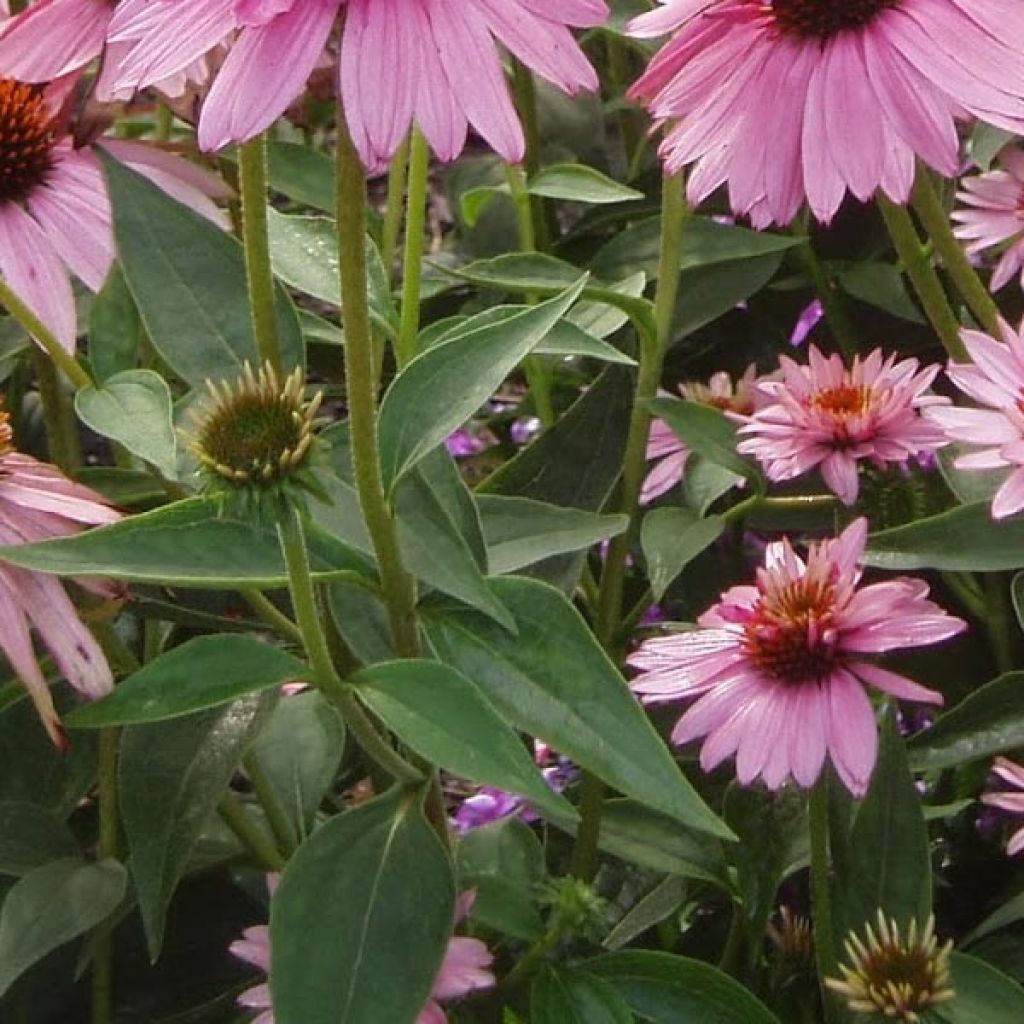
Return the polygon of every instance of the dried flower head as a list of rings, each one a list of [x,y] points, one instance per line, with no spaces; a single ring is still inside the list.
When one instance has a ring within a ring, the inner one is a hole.
[[[767,928],[767,934],[781,958],[794,964],[810,964],[813,960],[814,948],[811,922],[806,916],[794,912],[787,906],[781,906],[777,920],[770,922]]]
[[[850,1009],[856,1012],[878,1014],[890,1019],[916,1024],[921,1021],[921,1013],[931,1007],[954,999],[949,966],[952,940],[940,946],[934,932],[934,917],[930,916],[921,930],[913,919],[904,938],[895,919],[887,919],[880,909],[877,915],[877,931],[869,924],[864,927],[864,940],[852,932],[844,943],[850,963],[840,965],[842,979],[828,978],[825,983],[833,991],[845,998]]]

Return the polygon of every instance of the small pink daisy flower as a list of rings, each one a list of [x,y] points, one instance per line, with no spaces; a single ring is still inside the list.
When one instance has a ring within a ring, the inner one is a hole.
[[[746,786],[759,776],[770,789],[779,789],[790,777],[806,788],[818,779],[827,753],[847,788],[856,796],[864,793],[877,756],[877,726],[865,683],[898,698],[941,705],[941,695],[868,660],[872,655],[939,642],[962,632],[967,625],[927,599],[928,585],[916,579],[897,578],[859,588],[859,564],[867,534],[867,521],[861,517],[835,539],[811,544],[805,561],[796,555],[788,540],[770,544],[754,585],[735,586],[698,619],[699,630],[648,639],[630,656],[629,663],[642,672],[630,684],[645,703],[700,698],[679,718],[671,737],[679,745],[704,736],[700,765],[707,772],[735,754],[739,781]]]
[[[100,290],[115,257],[110,203],[101,167],[91,149],[76,149],[71,137],[62,131],[45,89],[0,77],[0,272],[11,287],[70,352],[76,345],[76,313],[70,278],[73,273],[92,291]],[[211,197],[224,198],[229,194],[220,179],[177,157],[135,141],[107,140],[102,144],[111,154],[211,220],[226,223]]]
[[[848,506],[858,497],[858,462],[866,459],[879,466],[902,462],[932,452],[949,442],[940,429],[922,417],[921,410],[949,402],[945,397],[926,394],[941,367],[934,365],[920,369],[917,359],[884,358],[878,348],[862,359],[858,354],[847,369],[839,355],[824,356],[815,345],[808,346],[809,365],[800,365],[785,355],[780,358],[782,380],[764,380],[757,385],[769,400],[745,420],[739,432],[745,438],[737,445],[739,452],[755,456],[763,465],[771,481],[791,480],[818,466],[827,486]]]
[[[646,451],[647,460],[654,462],[643,484],[640,497],[641,504],[646,504],[668,491],[682,479],[690,451],[663,419],[652,420]],[[754,386],[757,373],[755,365],[751,364],[735,383],[727,372],[721,371],[713,374],[707,385],[697,382],[684,383],[680,388],[681,395],[688,400],[716,407],[722,410],[747,415],[753,412],[760,394]]]
[[[663,0],[657,9],[632,20],[630,34],[643,38],[672,34],[632,89],[632,95],[646,103],[656,121],[671,123],[660,151],[670,172],[694,163],[688,182],[689,199],[696,205],[727,181],[733,211],[750,217],[756,227],[790,223],[806,199],[818,220],[830,221],[847,191],[866,201],[880,189],[897,203],[908,200],[917,156],[948,177],[958,171],[958,140],[954,119],[973,115],[1017,133],[1024,130],[1024,7],[1000,0]]]
[[[450,940],[430,996],[414,1024],[447,1024],[447,1017],[440,1003],[465,996],[472,992],[494,986],[495,978],[489,969],[494,958],[483,942],[474,938],[453,936]],[[245,929],[242,938],[230,944],[229,951],[237,957],[266,973],[270,970],[271,952],[269,927],[264,924]],[[237,1001],[242,1007],[261,1011],[250,1024],[275,1024],[269,985],[264,982],[241,993]],[[454,925],[458,925],[469,914],[475,899],[475,890],[468,890],[457,899]],[[267,875],[268,891],[272,897],[279,880],[278,874]]]
[[[0,563],[0,648],[28,691],[43,724],[55,744],[65,745],[48,684],[33,649],[30,628],[34,628],[69,684],[89,699],[101,697],[113,688],[113,679],[105,658],[94,637],[80,619],[59,578]],[[55,467],[14,451],[8,414],[0,411],[0,545],[19,545],[77,533],[83,526],[113,523],[121,515],[90,489],[66,479]],[[80,579],[79,583],[107,597],[116,592],[109,585]]]
[[[1008,242],[993,271],[989,287],[997,291],[1024,268],[1024,150],[1014,147],[1007,147],[1001,151],[999,158],[1000,169],[963,178],[957,197],[967,208],[952,211],[951,218],[958,223],[954,230],[955,235],[966,243],[967,254],[972,255]],[[1024,274],[1021,279],[1024,286]]]
[[[1010,791],[1002,791],[982,794],[981,801],[986,804],[1017,815],[1024,815],[1024,767],[1004,757],[996,757],[992,766],[992,772],[1011,787]],[[1012,835],[1007,845],[1007,854],[1013,856],[1024,851],[1024,827],[1020,827]]]
[[[927,415],[954,440],[982,446],[982,450],[958,457],[954,464],[958,469],[992,470],[1011,466],[1013,470],[994,495],[991,510],[993,518],[1000,519],[1013,515],[1024,508],[1024,336],[1000,321],[1001,341],[979,331],[963,330],[960,335],[973,362],[966,364],[949,363],[947,374],[956,385],[983,408],[946,407],[929,409]]]
[[[139,88],[178,73],[221,42],[231,48],[204,103],[199,123],[199,145],[206,151],[251,138],[268,127],[301,93],[324,51],[340,10],[345,11],[339,59],[339,89],[354,142],[366,167],[379,170],[392,157],[412,124],[417,124],[440,159],[453,160],[464,147],[469,124],[507,161],[520,162],[524,151],[523,134],[506,84],[498,42],[553,85],[569,93],[597,87],[597,76],[568,29],[601,24],[609,14],[604,0],[329,0],[121,0],[107,36],[111,42],[133,44],[120,58],[116,87]]]

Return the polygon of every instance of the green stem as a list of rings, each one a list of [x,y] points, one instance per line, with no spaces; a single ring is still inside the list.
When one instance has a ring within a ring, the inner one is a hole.
[[[998,306],[970,263],[962,246],[953,233],[948,212],[942,204],[927,168],[919,164],[911,198],[914,209],[955,286],[978,322],[986,331],[998,337],[1000,313]]]
[[[169,141],[171,136],[173,123],[173,113],[167,104],[158,100],[155,112],[154,121],[154,137],[156,141],[161,142]]]
[[[838,1024],[837,1008],[834,996],[825,985],[825,978],[838,976],[832,906],[828,838],[828,776],[823,773],[811,792],[809,800],[810,866],[815,958],[826,1024]]]
[[[930,262],[907,210],[879,193],[877,203],[895,249],[912,283],[928,318],[946,350],[956,360],[967,361],[968,357],[960,337],[960,324],[949,302],[940,280]]]
[[[542,937],[533,944],[499,984],[499,990],[505,992],[514,991],[533,976],[566,933],[566,927],[560,916],[556,914],[555,920]]]
[[[525,143],[524,167],[527,177],[533,177],[540,168],[540,141],[539,122],[535,83],[531,71],[515,59],[513,65],[513,84],[517,108],[524,131]],[[549,250],[550,242],[545,205],[542,197],[530,196],[528,200],[533,226],[534,245],[541,253]]]
[[[226,792],[218,805],[218,814],[257,864],[265,871],[278,872],[284,868],[285,860],[271,839],[250,816],[242,802],[230,792]]]
[[[396,652],[405,658],[419,655],[420,645],[416,613],[416,593],[414,579],[404,570],[399,551],[396,526],[383,489],[378,452],[372,335],[367,300],[367,281],[364,246],[365,232],[365,174],[349,135],[343,109],[339,103],[336,181],[336,212],[340,259],[340,278],[345,349],[348,410],[354,477],[364,518],[373,545]]]
[[[663,184],[659,275],[655,306],[656,335],[653,344],[641,338],[641,354],[621,477],[619,511],[630,517],[630,528],[614,539],[610,545],[600,583],[597,617],[597,635],[603,646],[612,654],[622,615],[626,560],[635,538],[639,520],[638,503],[646,462],[646,449],[651,417],[645,403],[656,395],[665,354],[671,339],[672,324],[679,284],[682,233],[689,211],[684,200],[682,174],[665,177]],[[591,880],[597,864],[597,851],[603,803],[603,783],[584,771],[580,823],[573,852],[573,874],[585,880]]]
[[[984,577],[985,599],[985,612],[984,621],[989,634],[993,652],[999,672],[1004,673],[1012,671],[1015,666],[1014,650],[1011,635],[1011,608],[1004,577],[997,573],[987,573]]]
[[[8,286],[5,282],[0,281],[0,302],[23,328],[32,336],[50,358],[65,374],[77,390],[93,383],[90,376],[71,354],[66,351],[55,336],[32,311]]]
[[[281,803],[271,781],[265,772],[255,752],[250,750],[243,759],[243,765],[257,799],[263,811],[278,846],[286,856],[290,855],[298,845],[298,837],[292,822]]]
[[[99,822],[98,833],[98,850],[101,858],[118,858],[120,854],[120,832],[117,793],[119,730],[115,728],[100,729],[98,745],[97,789]],[[91,1014],[92,1024],[109,1024],[114,1019],[113,1008],[113,938],[114,926],[111,919],[98,925],[93,934],[93,945]]]
[[[405,193],[410,141],[408,135],[403,141],[393,157],[389,167],[386,206],[383,219],[380,250],[382,262],[389,281],[393,280],[395,269],[395,257],[405,206]]]
[[[82,455],[77,423],[69,395],[65,392],[63,382],[54,365],[40,349],[33,347],[32,356],[47,434],[51,460],[68,476],[74,476],[82,464]]]
[[[282,371],[274,291],[274,280],[271,266],[267,217],[267,149],[266,136],[261,133],[239,147],[239,178],[244,252],[253,332],[261,362],[269,363],[278,374]]]
[[[609,81],[614,90],[611,98],[624,103],[626,92],[635,75],[630,62],[630,54],[627,46],[620,37],[609,33],[606,37]],[[627,170],[631,167],[636,153],[640,150],[644,140],[641,124],[637,117],[637,111],[622,105],[616,114]]]
[[[408,167],[408,193],[406,215],[400,326],[396,346],[396,358],[400,370],[416,355],[420,318],[420,300],[426,216],[426,202],[429,161],[428,144],[419,129],[414,127],[412,131]]]
[[[253,611],[266,623],[282,636],[296,643],[302,643],[303,639],[301,631],[296,624],[283,613],[267,598],[259,590],[248,588],[242,591],[242,595]]]
[[[291,506],[278,525],[279,540],[287,569],[290,591],[297,621],[316,684],[339,708],[349,728],[366,754],[399,781],[414,782],[422,779],[422,773],[403,759],[378,731],[336,672],[317,606],[300,512]]]
[[[814,250],[810,237],[805,236],[798,250],[802,261],[822,305],[827,323],[835,341],[843,355],[851,359],[859,349],[858,337],[842,294],[829,279],[822,264]]]

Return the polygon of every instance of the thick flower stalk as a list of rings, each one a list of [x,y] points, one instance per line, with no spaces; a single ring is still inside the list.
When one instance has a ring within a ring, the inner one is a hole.
[[[603,0],[463,0],[458,4],[423,0],[123,0],[114,15],[107,38],[127,50],[120,54],[114,88],[135,90],[180,73],[221,44],[229,51],[205,100],[199,122],[199,143],[206,151],[247,140],[270,126],[305,88],[309,76],[322,57],[339,13],[345,13],[338,62],[339,89],[353,141],[367,170],[381,169],[393,156],[414,123],[441,159],[452,160],[462,151],[470,125],[507,161],[519,162],[524,154],[524,137],[506,84],[498,43],[555,86],[569,93],[597,87],[597,77],[569,30],[601,24],[609,13]]]
[[[688,198],[696,205],[725,183],[734,212],[749,216],[757,227],[790,223],[806,200],[818,220],[830,221],[848,192],[865,201],[881,190],[896,203],[906,203],[913,186],[916,156],[949,177],[959,170],[956,119],[972,115],[1015,132],[1024,131],[1024,10],[999,0],[740,0],[665,0],[657,9],[633,20],[629,31],[640,39],[671,35],[632,89],[632,95],[646,104],[656,121],[670,124],[660,151],[670,172],[692,164]]]
[[[963,631],[967,625],[929,600],[927,583],[903,577],[861,587],[859,564],[867,534],[867,521],[859,518],[836,539],[811,544],[806,560],[798,557],[788,540],[769,545],[755,584],[734,587],[698,619],[698,630],[647,639],[628,660],[640,673],[630,685],[646,704],[698,697],[676,724],[671,737],[678,746],[705,736],[699,763],[708,772],[735,754],[739,781],[745,785],[760,777],[770,789],[779,789],[790,777],[805,788],[815,784],[827,755],[852,794],[864,794],[876,759],[878,737],[874,712],[865,685],[901,699],[942,704],[942,695],[875,663],[874,656],[896,650],[941,642]]]

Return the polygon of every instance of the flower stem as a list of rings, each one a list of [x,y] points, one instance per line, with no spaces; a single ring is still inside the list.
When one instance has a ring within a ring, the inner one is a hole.
[[[968,356],[959,335],[960,324],[948,300],[940,280],[926,254],[908,211],[879,193],[877,203],[895,249],[913,285],[928,318],[946,350],[954,359],[966,361]]]
[[[299,840],[292,822],[278,797],[255,752],[250,750],[243,759],[243,765],[257,799],[262,809],[278,846],[286,855],[290,855],[296,848]]]
[[[1015,666],[1014,650],[1011,635],[1011,612],[1005,577],[997,573],[986,573],[983,578],[985,593],[985,612],[984,621],[989,634],[995,660],[1000,674],[1012,671]]]
[[[246,272],[249,294],[252,325],[257,349],[261,362],[269,363],[279,375],[282,369],[278,335],[273,273],[271,268],[267,216],[267,149],[266,136],[261,133],[239,147],[239,181],[241,197],[242,229]]]
[[[81,466],[82,456],[78,426],[69,396],[64,390],[64,384],[53,363],[42,351],[33,346],[31,353],[40,397],[51,459],[66,475],[73,477]]]
[[[408,165],[408,187],[406,213],[400,326],[396,346],[396,357],[399,369],[405,366],[416,354],[419,325],[422,266],[426,220],[426,201],[429,161],[429,151],[426,140],[418,128],[412,127]]]
[[[32,311],[8,286],[5,282],[0,281],[0,302],[23,328],[31,335],[51,359],[65,374],[77,390],[93,383],[90,376],[71,353],[67,352],[55,336]]]
[[[373,545],[396,651],[403,657],[416,657],[420,650],[414,579],[404,570],[398,546],[396,526],[383,490],[377,441],[376,402],[372,336],[367,299],[367,281],[364,246],[365,232],[365,174],[349,135],[343,109],[339,103],[336,178],[336,213],[340,259],[340,278],[345,348],[348,411],[355,482],[367,528]]]
[[[247,588],[240,592],[252,610],[267,624],[282,636],[296,643],[302,643],[303,639],[301,631],[294,622],[284,614],[267,598],[256,588]]]
[[[826,322],[841,353],[848,358],[852,358],[859,349],[857,333],[850,318],[848,309],[843,296],[828,277],[820,260],[815,252],[809,234],[803,240],[797,251],[812,282],[825,314]]]
[[[120,729],[108,727],[100,730],[98,741],[97,789],[99,818],[98,851],[101,858],[118,858],[120,853],[120,832],[117,793],[117,778]],[[93,952],[91,992],[91,1024],[109,1024],[113,1019],[113,922],[107,919],[93,931]]]
[[[612,94],[609,98],[617,101],[621,104],[616,114],[623,151],[626,169],[631,169],[635,156],[643,144],[644,138],[643,132],[636,108],[632,109],[625,105],[625,95],[635,75],[631,66],[629,50],[621,37],[609,33],[606,37],[609,81],[612,87]]]
[[[408,135],[403,141],[393,157],[389,166],[386,205],[382,225],[380,250],[382,262],[389,281],[393,280],[395,267],[395,255],[405,207],[405,193],[410,144]]]
[[[600,583],[596,624],[598,639],[612,655],[622,613],[626,561],[639,524],[638,503],[646,461],[646,449],[651,417],[645,402],[655,396],[661,376],[664,356],[669,344],[680,276],[680,245],[689,210],[684,200],[682,174],[665,177],[663,184],[659,274],[655,306],[656,337],[653,344],[642,340],[639,366],[622,472],[618,510],[630,517],[630,528],[611,541]],[[573,851],[572,870],[577,877],[589,882],[596,870],[604,787],[597,777],[583,772],[581,818]]]
[[[531,71],[517,60],[513,60],[513,84],[517,108],[523,127],[525,139],[524,167],[527,177],[532,177],[540,169],[540,135],[535,83]],[[533,224],[534,248],[546,253],[550,245],[545,206],[542,197],[529,196],[528,200]]]
[[[818,978],[826,1024],[837,1024],[838,1020],[834,995],[825,986],[825,979],[838,974],[835,950],[835,939],[832,906],[828,840],[828,776],[823,772],[809,795],[809,809],[810,867],[815,956]]]
[[[974,316],[985,331],[998,337],[999,308],[971,265],[963,248],[952,232],[949,215],[940,199],[928,170],[919,164],[911,198],[914,209],[954,284]]]
[[[230,792],[225,792],[217,808],[221,818],[254,860],[263,870],[274,872],[281,871],[285,865],[285,860],[271,839],[251,817],[240,800]]]

